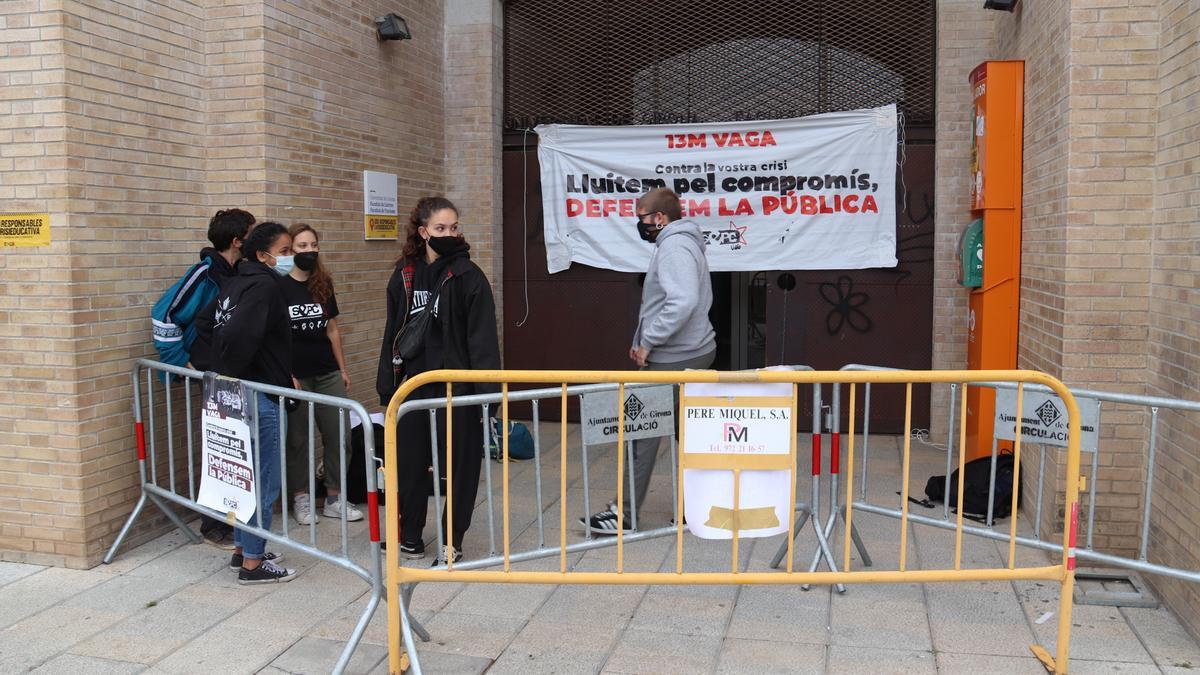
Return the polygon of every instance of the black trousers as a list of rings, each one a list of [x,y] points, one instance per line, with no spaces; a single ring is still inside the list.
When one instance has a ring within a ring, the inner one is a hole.
[[[432,462],[429,415],[426,410],[405,414],[398,422],[397,462],[400,523],[400,541],[406,543],[422,541],[433,484],[430,469]],[[482,441],[483,437],[481,409],[474,406],[453,409],[453,509],[452,538],[443,538],[461,551],[463,537],[470,525],[477,496],[483,457]],[[442,484],[440,488],[443,499],[446,495],[446,414],[444,409],[437,411],[437,447]],[[446,529],[444,521],[441,525],[444,536]]]

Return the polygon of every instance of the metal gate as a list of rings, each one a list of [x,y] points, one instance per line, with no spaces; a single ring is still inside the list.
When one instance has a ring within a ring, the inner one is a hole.
[[[715,296],[730,298],[715,321],[719,344],[739,353],[719,355],[734,368],[800,362],[831,369],[862,357],[861,345],[868,342],[874,361],[905,368],[928,368],[931,362],[933,247],[933,144],[936,7],[932,0],[908,4],[904,12],[884,11],[868,0],[780,4],[756,1],[732,3],[702,2],[573,3],[562,1],[509,0],[504,7],[504,123],[503,182],[505,359],[510,368],[627,368],[624,345],[633,331],[640,292],[639,276],[577,265],[552,277],[546,272],[536,135],[529,130],[538,123],[633,124],[778,119],[896,102],[904,116],[903,166],[898,169],[898,267],[894,269],[809,272],[766,271],[752,275],[748,283],[736,275],[716,275]],[[879,400],[879,431],[899,432],[904,401]],[[928,387],[915,391],[914,424],[928,427]]]

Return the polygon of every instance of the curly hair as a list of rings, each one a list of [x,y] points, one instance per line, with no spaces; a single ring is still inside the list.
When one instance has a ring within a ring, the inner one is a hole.
[[[396,261],[397,266],[402,265],[405,260],[423,255],[425,251],[425,242],[418,232],[419,227],[426,226],[433,214],[446,208],[458,214],[458,210],[451,201],[441,196],[426,196],[418,200],[410,215],[406,230],[406,235],[400,259]]]
[[[315,267],[309,274],[307,281],[307,286],[314,300],[318,303],[324,305],[333,295],[333,284],[331,275],[324,266],[319,255]],[[319,244],[320,234],[308,224],[298,223],[290,227],[288,231],[294,241],[299,234],[310,231]]]
[[[255,222],[254,216],[245,210],[234,208],[217,211],[210,221],[207,236],[217,251],[225,251],[229,249],[235,239],[245,240],[248,232]]]
[[[287,235],[288,231],[283,225],[275,222],[263,222],[251,229],[242,246],[243,257],[249,260],[257,261],[257,253],[260,251],[269,253],[270,248],[274,245],[279,236]]]

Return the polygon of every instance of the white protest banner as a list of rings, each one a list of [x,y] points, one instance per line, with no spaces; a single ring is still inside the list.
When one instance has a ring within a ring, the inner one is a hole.
[[[654,248],[639,239],[635,222],[636,199],[654,187],[668,187],[681,196],[684,217],[697,223],[706,234],[710,267],[714,271],[853,269],[895,266],[897,113],[894,104],[880,108],[832,113],[787,120],[702,124],[617,126],[538,125],[537,129],[548,271],[554,273],[567,269],[572,262],[624,272],[645,272]]]
[[[253,455],[251,447],[247,393],[241,382],[207,373],[203,385],[201,482],[197,503],[223,513],[232,513],[241,522],[248,523],[257,506]]]

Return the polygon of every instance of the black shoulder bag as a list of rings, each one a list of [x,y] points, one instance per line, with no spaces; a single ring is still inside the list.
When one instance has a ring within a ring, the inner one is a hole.
[[[415,316],[408,319],[397,333],[393,343],[393,363],[397,368],[403,361],[414,359],[423,353],[425,346],[427,334],[433,318],[433,313],[431,309],[436,303],[440,295],[441,289],[449,275],[442,280],[421,311]]]

